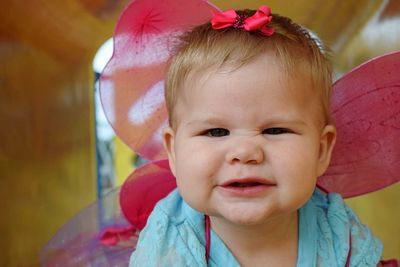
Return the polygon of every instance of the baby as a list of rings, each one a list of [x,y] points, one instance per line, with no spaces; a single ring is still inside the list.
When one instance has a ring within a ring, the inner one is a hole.
[[[268,7],[264,6],[257,11],[229,11],[213,15],[212,22],[197,27],[183,36],[181,45],[171,60],[166,80],[166,97],[170,126],[163,131],[163,138],[171,169],[176,178],[178,188],[157,204],[140,236],[137,247],[131,258],[130,266],[364,266],[377,266],[382,252],[382,245],[360,221],[337,194],[325,194],[316,187],[317,177],[322,175],[328,167],[336,137],[336,131],[329,112],[331,84],[331,64],[325,47],[304,29],[287,18],[274,14],[270,16]]]

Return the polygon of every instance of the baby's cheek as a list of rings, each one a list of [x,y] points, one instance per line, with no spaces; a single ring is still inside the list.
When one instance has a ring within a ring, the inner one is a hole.
[[[278,168],[274,168],[276,177],[277,177],[279,183],[285,186],[288,193],[294,194],[299,193],[300,195],[304,193],[307,194],[314,189],[316,182],[316,173],[317,169],[314,157],[310,154],[300,154],[293,156],[289,159],[279,161],[275,166]]]
[[[214,146],[213,148],[213,145],[206,142],[202,142],[198,141],[199,142],[194,142],[185,144],[183,148],[185,152],[184,153],[186,157],[184,160],[188,161],[191,164],[195,165],[199,163],[204,162],[210,161],[213,157],[215,157],[217,152],[216,151]]]

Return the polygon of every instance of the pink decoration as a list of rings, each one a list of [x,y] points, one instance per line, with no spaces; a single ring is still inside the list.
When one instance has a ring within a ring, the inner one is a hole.
[[[171,192],[176,186],[176,182],[175,178],[171,172],[167,160],[163,160],[151,163],[150,163],[134,171],[124,183],[121,189],[120,196],[120,202],[121,208],[127,220],[140,231],[145,226],[147,219],[157,202]]]
[[[100,239],[100,243],[103,245],[113,246],[118,244],[121,241],[125,241],[130,239],[136,233],[136,229],[135,228],[131,226],[126,226],[128,227],[112,227],[108,228],[101,234]]]
[[[47,244],[42,250],[40,254],[41,266],[51,267],[61,266],[65,267],[88,266],[109,266],[118,267],[127,266],[127,263],[136,245],[139,232],[134,230],[131,224],[124,218],[119,205],[119,198],[120,190],[116,189],[97,201],[82,210],[65,224]]]
[[[118,136],[137,153],[148,160],[162,159],[166,157],[161,144],[160,134],[161,130],[167,123],[167,113],[164,103],[163,78],[167,61],[173,52],[179,35],[192,27],[209,21],[213,11],[218,10],[206,1],[196,0],[178,0],[170,1],[148,0],[135,0],[127,7],[119,19],[114,36],[114,53],[104,70],[100,79],[100,95],[106,116]]]
[[[274,33],[274,29],[267,26],[273,18],[270,14],[270,8],[265,5],[259,8],[254,15],[248,17],[244,17],[237,14],[235,10],[231,9],[224,12],[214,12],[211,21],[212,27],[215,29],[220,29],[232,27],[235,28],[242,28],[248,31],[253,31],[258,30],[266,36],[270,36]]]
[[[375,191],[399,181],[400,177],[400,67],[400,52],[395,52],[371,60],[358,67],[343,77],[334,84],[331,108],[338,130],[338,135],[330,166],[325,174],[319,178],[318,184],[326,190],[340,193],[345,197],[351,197]]]

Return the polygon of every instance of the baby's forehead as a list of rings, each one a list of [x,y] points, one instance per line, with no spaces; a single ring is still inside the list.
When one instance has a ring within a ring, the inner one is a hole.
[[[214,104],[224,108],[234,104],[229,96],[229,87],[236,85],[237,80],[230,81],[231,77],[236,71],[246,67],[246,65],[239,66],[231,65],[227,65],[221,68],[208,69],[197,72],[192,72],[186,79],[181,89],[176,96],[176,108],[173,117],[179,120],[179,113],[184,113],[193,108],[194,108],[194,103],[198,106],[202,106],[202,101],[196,98],[199,90],[206,90],[214,76],[219,76],[217,84],[212,84],[211,87],[218,91],[219,86],[222,82],[222,87],[227,86],[226,94],[222,98],[220,94],[217,98],[212,92],[201,96],[201,99],[211,99]],[[273,75],[279,72],[279,78],[284,85],[282,87],[284,92],[278,96],[272,92],[270,95],[271,89],[267,90],[268,86],[272,86],[268,82],[268,77],[269,73],[265,73],[265,87],[259,87],[258,91],[266,91],[267,97],[277,102],[283,101],[281,96],[295,99],[292,105],[299,106],[308,106],[313,114],[317,114],[318,120],[324,116],[324,110],[320,95],[315,93],[313,89],[312,80],[309,74],[305,71],[303,67],[298,66],[290,72],[285,70],[283,66],[276,65],[277,70]],[[262,103],[264,98],[257,98],[257,96],[265,96],[262,92],[258,92],[246,87],[247,83],[250,87],[252,84],[251,79],[257,79],[258,77],[249,76],[239,82],[243,85],[243,92],[240,96],[239,102],[246,102],[252,106],[255,102]]]
[[[248,68],[256,62],[262,63],[257,65],[257,72],[250,68],[245,77],[242,77],[242,82],[250,84],[261,76],[265,81],[266,86],[268,86],[268,78],[274,79],[277,78],[283,83],[288,85],[288,87],[294,87],[299,88],[304,86],[298,86],[306,84],[308,89],[312,89],[314,87],[310,70],[310,64],[306,61],[298,61],[297,64],[286,64],[285,60],[279,57],[272,51],[267,51],[255,57],[248,61],[236,60],[231,60],[219,65],[216,64],[212,65],[194,66],[185,76],[180,87],[177,91],[177,96],[183,95],[191,93],[193,88],[201,88],[211,79],[216,76],[219,76],[224,78],[227,84],[230,82],[230,79],[234,78],[235,74]],[[274,72],[270,72],[271,68],[273,68]],[[264,71],[259,71],[259,69],[266,70]]]
[[[289,71],[281,63],[267,55],[259,58],[255,61],[244,64],[227,64],[218,68],[215,67],[201,70],[194,70],[186,77],[181,88],[177,92],[177,100],[184,101],[197,96],[202,91],[207,91],[209,94],[202,94],[202,97],[209,98],[214,98],[216,92],[223,90],[225,94],[221,101],[228,100],[233,88],[240,87],[239,91],[234,93],[245,100],[257,96],[273,98],[278,96],[292,98],[293,96],[300,101],[306,102],[310,99],[317,98],[317,94],[314,93],[312,79],[309,73],[305,70],[306,66],[297,66]],[[211,86],[212,91],[208,90]],[[255,99],[259,102],[261,99]]]

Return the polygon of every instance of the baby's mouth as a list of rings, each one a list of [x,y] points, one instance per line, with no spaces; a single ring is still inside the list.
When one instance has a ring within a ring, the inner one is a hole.
[[[267,179],[259,177],[246,177],[242,178],[239,178],[231,179],[221,184],[222,187],[227,188],[245,188],[249,187],[268,186],[273,186],[276,184],[271,181]]]
[[[219,187],[223,194],[229,197],[249,198],[262,196],[269,191],[273,187],[277,185],[275,183],[267,179],[260,177],[245,177],[243,178],[231,179],[223,183]]]
[[[223,186],[226,187],[251,187],[265,185],[265,184],[257,182],[245,182],[243,183],[239,182],[235,182],[231,183]]]

